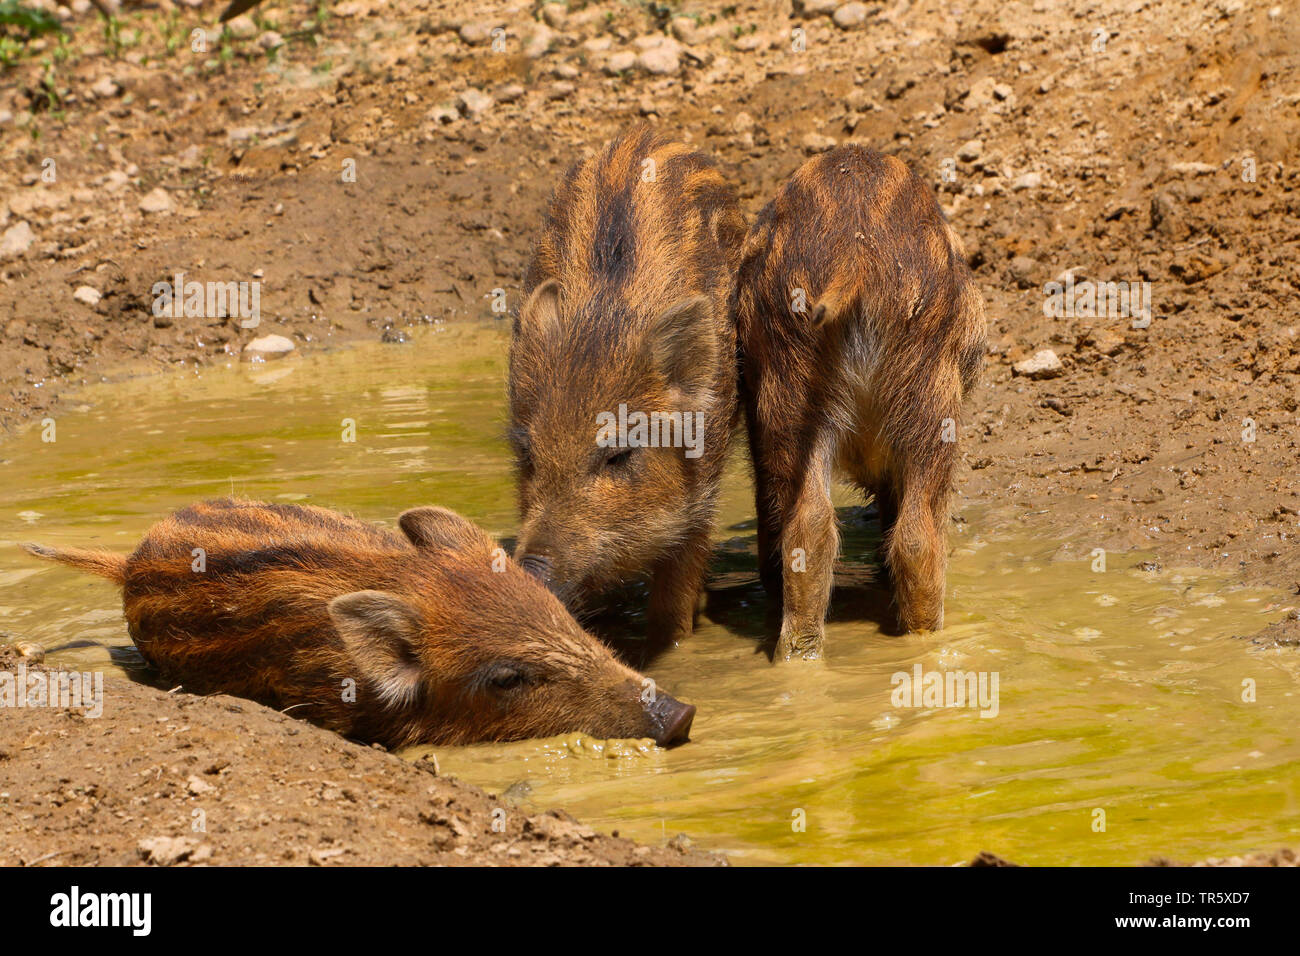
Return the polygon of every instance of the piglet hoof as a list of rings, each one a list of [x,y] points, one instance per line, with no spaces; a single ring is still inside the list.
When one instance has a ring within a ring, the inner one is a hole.
[[[821,659],[823,655],[823,635],[819,631],[805,634],[783,634],[778,642],[775,655],[775,659],[779,661],[802,660],[808,661]]]

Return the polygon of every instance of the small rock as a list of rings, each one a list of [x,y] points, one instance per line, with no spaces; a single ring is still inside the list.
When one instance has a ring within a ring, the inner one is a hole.
[[[24,221],[19,221],[12,226],[8,228],[0,238],[0,261],[15,257],[26,252],[34,242],[36,237],[29,224]]]
[[[523,97],[526,91],[522,85],[515,83],[504,85],[496,89],[493,95],[498,102],[507,104],[514,102]]]
[[[562,29],[568,18],[568,9],[563,3],[545,3],[541,10],[543,19],[547,25],[557,30]]]
[[[956,158],[964,162],[973,162],[979,158],[982,153],[982,141],[978,139],[972,139],[961,145],[956,152]]]
[[[806,19],[810,19],[822,16],[833,15],[840,0],[795,0],[794,5],[795,13]]]
[[[284,44],[284,39],[277,31],[269,30],[262,33],[257,39],[257,45],[262,49],[268,51],[278,48]]]
[[[642,51],[637,58],[637,62],[643,70],[654,75],[669,75],[676,74],[680,68],[680,56],[678,46],[674,43],[663,43],[657,46]]]
[[[825,152],[835,147],[837,142],[834,138],[826,135],[811,132],[802,137],[801,144],[805,152],[809,154],[815,154]]]
[[[453,122],[460,118],[460,113],[456,106],[445,104],[441,104],[431,108],[427,114],[427,118],[440,125]]]
[[[87,305],[93,307],[98,304],[102,296],[98,290],[90,286],[84,285],[77,288],[74,292],[74,299]]]
[[[171,866],[188,858],[198,847],[197,841],[187,837],[177,838],[161,836],[141,840],[136,848],[144,861],[160,866]]]
[[[576,91],[576,87],[574,83],[567,81],[562,81],[552,84],[547,93],[548,99],[555,100],[565,99],[571,95]]]
[[[35,643],[23,641],[19,641],[14,644],[15,648],[22,657],[35,663],[39,663],[44,660],[46,652],[44,647]]]
[[[491,21],[478,21],[464,24],[460,27],[458,34],[461,40],[468,45],[473,46],[485,45],[492,40],[492,31],[497,28],[498,24]]]
[[[1201,162],[1183,162],[1170,165],[1170,171],[1176,175],[1183,176],[1195,176],[1211,174],[1217,171],[1219,168],[1213,165]]]
[[[230,20],[225,24],[225,28],[230,34],[238,39],[249,39],[257,35],[258,28],[254,21],[248,15],[240,15]]]
[[[187,789],[191,794],[198,795],[210,792],[216,789],[213,785],[206,782],[200,777],[196,775],[190,775],[187,780]]]
[[[1037,270],[1038,264],[1034,259],[1024,256],[1015,256],[1009,264],[1009,270],[1012,277],[1017,283],[1020,288],[1031,288],[1035,286],[1034,276]]]
[[[193,144],[177,154],[176,158],[178,166],[183,170],[190,170],[200,168],[203,164],[201,147],[197,144]]]
[[[1042,185],[1042,175],[1036,172],[1030,172],[1017,177],[1012,183],[1012,189],[1015,191],[1037,188]]]
[[[282,358],[292,352],[296,346],[291,340],[284,336],[272,334],[253,339],[243,349],[243,359],[251,361],[267,361]]]
[[[677,16],[670,21],[670,30],[674,38],[689,46],[694,46],[701,42],[702,38],[697,21],[693,17]]]
[[[616,52],[608,57],[604,66],[604,71],[610,75],[617,75],[635,67],[637,63],[637,54],[632,51],[625,50]]]
[[[1035,380],[1040,380],[1054,378],[1063,373],[1063,366],[1055,352],[1049,349],[1045,349],[1036,353],[1030,358],[1018,362],[1013,365],[1013,373]]]
[[[91,91],[97,98],[106,99],[112,98],[120,94],[121,88],[116,82],[109,77],[103,77],[91,86]]]
[[[969,111],[978,111],[988,109],[994,102],[994,89],[999,84],[991,77],[985,77],[972,83],[965,97],[962,101],[962,107]]]
[[[524,55],[530,59],[536,59],[542,57],[549,51],[554,39],[554,31],[544,23],[536,23],[524,48]]]
[[[495,102],[491,96],[477,89],[470,87],[457,95],[457,104],[465,115],[472,118],[476,118],[489,110],[494,106]]]
[[[851,2],[841,6],[834,11],[832,18],[834,23],[842,29],[849,30],[856,29],[862,26],[871,14],[879,10],[880,6],[876,5],[874,10],[864,3],[858,2]]]
[[[308,857],[311,864],[317,866],[322,866],[327,865],[330,860],[342,855],[347,852],[346,848],[334,848],[330,849],[314,849],[310,851]]]
[[[138,209],[147,214],[169,213],[174,212],[176,205],[169,193],[163,187],[157,187],[141,198]]]

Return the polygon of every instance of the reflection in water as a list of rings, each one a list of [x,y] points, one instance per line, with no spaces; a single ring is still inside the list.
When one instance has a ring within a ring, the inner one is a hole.
[[[699,706],[691,744],[668,751],[633,742],[567,738],[437,751],[443,770],[535,807],[564,806],[590,824],[655,843],[680,831],[743,862],[954,863],[987,848],[1026,863],[1134,863],[1155,852],[1184,860],[1297,842],[1300,831],[1297,654],[1234,642],[1286,613],[1267,592],[1239,588],[1206,571],[1141,571],[1136,555],[1110,555],[1106,573],[1092,572],[1088,547],[1044,518],[969,505],[955,524],[945,632],[927,636],[893,635],[888,587],[875,567],[875,518],[847,490],[838,496],[845,539],[823,662],[771,665],[772,627],[756,573],[749,482],[738,454],[728,475],[707,606],[696,636],[681,646],[651,656],[644,638],[643,589],[589,624],[676,696]],[[83,408],[63,413],[52,445],[32,429],[0,446],[0,632],[47,646],[51,664],[138,673],[142,665],[125,634],[118,598],[106,582],[29,560],[14,546],[21,540],[131,550],[154,520],[196,499],[226,494],[324,505],[390,524],[406,508],[433,502],[455,508],[504,538],[514,532],[513,485],[504,433],[504,331],[462,326],[425,335],[409,346],[369,346],[255,369],[233,367],[88,389]],[[898,707],[899,675],[913,676],[997,675],[997,717],[941,696]]]

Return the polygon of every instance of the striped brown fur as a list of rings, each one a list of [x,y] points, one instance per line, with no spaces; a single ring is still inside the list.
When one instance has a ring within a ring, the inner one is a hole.
[[[642,702],[643,678],[582,629],[554,596],[498,551],[490,537],[467,520],[443,508],[418,508],[400,517],[401,535],[323,508],[221,499],[186,507],[154,526],[131,556],[27,546],[32,553],[108,577],[122,585],[128,630],[140,653],[168,679],[197,694],[227,693],[263,702],[354,738],[391,746],[518,739],[584,730],[596,736],[681,738],[694,711],[660,692],[651,706]],[[344,696],[347,679],[355,683],[355,702]]]
[[[738,418],[734,364],[735,336],[728,310],[730,287],[746,228],[732,188],[708,157],[641,124],[622,133],[593,157],[570,168],[554,193],[525,281],[526,301],[515,321],[509,373],[511,436],[516,451],[522,525],[517,555],[574,608],[586,598],[642,574],[651,576],[650,627],[653,636],[672,641],[690,633],[707,563],[721,472]],[[598,414],[616,413],[621,405],[634,412],[698,411],[703,414],[703,454],[692,459],[679,448],[605,449],[596,444]]]
[[[964,401],[977,382],[986,346],[983,302],[955,233],[947,223],[930,189],[898,160],[858,146],[842,146],[803,163],[759,215],[746,240],[733,301],[741,352],[741,389],[755,474],[761,568],[766,586],[784,602],[779,656],[819,656],[838,538],[830,494],[832,474],[840,474],[877,497],[885,539],[884,551],[903,629],[918,630],[942,628],[948,510],[958,449],[955,437]],[[802,549],[806,570],[792,571],[794,549]]]

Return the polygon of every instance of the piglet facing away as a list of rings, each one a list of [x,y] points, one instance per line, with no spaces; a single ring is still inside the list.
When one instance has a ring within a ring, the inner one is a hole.
[[[133,555],[24,545],[31,553],[109,578],[121,585],[130,636],[145,659],[166,678],[197,694],[226,693],[260,701],[356,739],[397,747],[419,743],[459,744],[540,737],[579,731],[602,737],[652,737],[662,746],[685,741],[696,709],[658,691],[579,626],[556,598],[511,560],[475,525],[445,508],[427,507],[406,511],[398,520],[405,537],[326,509],[222,499],[186,507],[153,527]]]
[[[819,657],[838,541],[830,487],[835,471],[877,497],[900,624],[910,631],[942,628],[949,499],[958,451],[958,424],[965,398],[977,382],[986,346],[983,302],[957,238],[928,187],[897,160],[855,145],[826,152],[802,165],[760,213],[746,241],[733,299],[741,357],[740,387],[755,475],[759,555],[764,584],[784,605],[778,657]]]
[[[673,642],[690,634],[708,560],[721,474],[739,415],[735,377],[735,335],[727,303],[745,229],[733,188],[704,154],[641,124],[622,133],[591,158],[574,166],[557,186],[525,280],[526,299],[516,319],[509,360],[510,432],[517,460],[521,528],[517,553],[522,563],[573,607],[634,577],[651,579],[648,629],[657,641]]]

